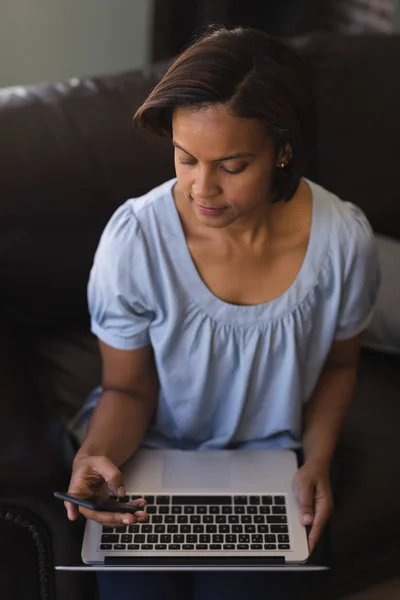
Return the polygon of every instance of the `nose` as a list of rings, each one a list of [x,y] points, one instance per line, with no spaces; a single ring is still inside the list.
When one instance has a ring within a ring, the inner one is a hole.
[[[209,170],[205,168],[199,168],[196,173],[192,185],[192,195],[197,198],[208,198],[216,196],[221,192],[220,188],[214,174]]]

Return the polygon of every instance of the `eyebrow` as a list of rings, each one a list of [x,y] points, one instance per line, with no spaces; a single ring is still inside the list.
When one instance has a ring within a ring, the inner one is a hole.
[[[236,153],[226,156],[215,159],[211,162],[218,162],[231,160],[243,158],[247,158],[254,157],[254,153],[244,152],[238,152],[240,153]],[[193,158],[197,158],[192,155],[186,150],[177,143],[174,141],[172,142],[174,147],[179,149]]]

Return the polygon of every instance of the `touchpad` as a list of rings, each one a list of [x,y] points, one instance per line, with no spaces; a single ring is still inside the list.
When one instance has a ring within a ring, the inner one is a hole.
[[[181,451],[183,452],[166,453],[164,458],[163,479],[163,485],[167,488],[172,488],[178,491],[179,489],[200,491],[206,489],[219,489],[229,488],[230,482],[230,462],[227,456],[223,454],[202,452],[197,453]]]

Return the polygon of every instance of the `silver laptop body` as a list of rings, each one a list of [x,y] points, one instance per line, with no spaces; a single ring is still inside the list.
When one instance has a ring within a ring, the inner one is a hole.
[[[298,467],[295,453],[291,451],[266,451],[240,450],[197,452],[174,450],[152,450],[142,449],[122,467],[127,496],[147,496],[150,521],[133,527],[105,529],[93,521],[87,521],[82,548],[83,563],[98,567],[161,570],[188,570],[272,568],[291,567],[303,564],[309,556],[305,527],[300,522],[298,505],[293,488],[293,479]]]

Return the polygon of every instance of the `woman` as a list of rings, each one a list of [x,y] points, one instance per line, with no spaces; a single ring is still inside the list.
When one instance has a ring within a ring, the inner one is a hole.
[[[212,31],[181,54],[135,115],[136,124],[156,134],[170,136],[174,147],[176,178],[121,206],[109,221],[99,244],[89,282],[89,301],[93,331],[99,338],[103,364],[102,393],[87,436],[74,462],[70,492],[88,494],[106,483],[115,494],[125,495],[119,466],[142,444],[152,447],[189,449],[250,448],[301,448],[305,458],[295,481],[303,524],[310,526],[309,545],[312,553],[333,508],[328,472],[341,424],[354,391],[361,334],[369,320],[377,294],[378,272],[373,235],[363,212],[302,177],[312,144],[315,126],[314,91],[303,62],[293,49],[259,31],[239,29]],[[125,598],[241,598],[245,592],[255,599],[269,595],[275,599],[300,597],[298,582],[289,577],[272,577],[265,573],[131,574],[108,573],[99,576],[101,600],[121,595]],[[134,523],[133,515],[94,513],[81,508],[83,514],[104,524]],[[68,517],[78,518],[77,508],[67,503]]]

